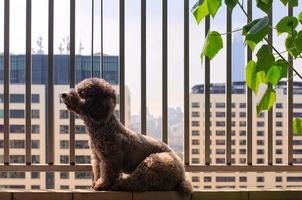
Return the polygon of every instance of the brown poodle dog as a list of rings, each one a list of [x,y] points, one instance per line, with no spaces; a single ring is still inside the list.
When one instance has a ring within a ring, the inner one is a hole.
[[[87,128],[90,139],[90,144],[92,151],[92,164],[94,179],[92,188],[96,190],[110,190],[133,191],[163,191],[176,190],[187,195],[192,192],[192,187],[190,183],[185,180],[185,171],[181,159],[167,145],[150,137],[131,131],[121,124],[114,114],[116,102],[116,95],[114,90],[109,83],[101,79],[95,78],[90,78],[83,81],[77,85],[76,89],[60,95],[69,110],[80,116]],[[129,175],[125,177],[121,177],[123,173]]]

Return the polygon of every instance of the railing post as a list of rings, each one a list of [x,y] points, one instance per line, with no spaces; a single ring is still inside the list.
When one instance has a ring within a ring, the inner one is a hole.
[[[120,46],[120,63],[119,61],[120,67],[120,71],[119,69],[120,75],[119,74],[120,79],[120,119],[123,124],[125,124],[125,0],[120,0],[120,42],[119,40]]]
[[[184,155],[185,165],[189,165],[190,163],[190,101],[189,82],[189,71],[190,67],[189,56],[189,2],[188,0],[184,0]]]
[[[142,134],[146,134],[146,128],[147,124],[146,120],[147,114],[146,101],[146,0],[141,0],[141,130]]]

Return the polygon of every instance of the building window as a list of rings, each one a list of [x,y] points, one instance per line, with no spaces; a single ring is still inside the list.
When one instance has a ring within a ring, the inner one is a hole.
[[[40,189],[40,185],[31,185],[31,189],[35,190],[39,190]]]
[[[219,177],[216,177],[216,182],[235,182],[235,177],[231,176],[233,177],[229,176],[224,177],[226,176],[221,177],[217,176]]]
[[[84,125],[76,125],[75,128],[75,133],[78,134],[85,134],[86,133],[86,129]]]
[[[276,182],[282,182],[282,177],[280,176],[276,176],[275,179]]]
[[[67,125],[60,125],[60,134],[68,134],[69,132],[69,126]]]
[[[257,131],[257,136],[264,136],[264,131]]]
[[[10,97],[10,102],[13,103],[24,103],[24,95],[22,94],[11,94]]]
[[[90,172],[75,172],[75,179],[92,179],[92,177]]]
[[[283,135],[282,131],[278,130],[277,132],[276,130],[276,136],[282,136]]]
[[[32,110],[31,117],[34,119],[39,119],[40,118],[40,114],[39,110]]]
[[[291,177],[287,177],[287,182],[302,182],[302,177],[300,176],[293,177],[289,176]]]
[[[10,133],[24,133],[25,127],[24,125],[10,125]]]
[[[67,155],[61,155],[60,158],[60,163],[63,164],[68,164],[69,162],[69,156]]]
[[[68,119],[69,117],[69,112],[66,110],[61,110],[59,111],[60,113],[60,119]]]
[[[205,176],[204,178],[204,182],[211,182],[212,180],[213,179],[209,176]]]
[[[196,102],[192,102],[192,108],[199,108],[200,107],[200,103]]]
[[[192,130],[192,136],[199,136],[200,135],[199,131],[196,130]]]
[[[261,177],[257,177],[256,180],[258,182],[264,182],[264,177],[260,176]]]
[[[283,150],[281,149],[276,149],[276,154],[281,155],[279,154],[283,154]]]
[[[293,108],[302,108],[302,103],[294,103],[293,106]]]
[[[217,158],[216,161],[217,164],[225,164],[225,159],[223,158]]]
[[[216,145],[225,145],[225,140],[216,140]]]
[[[199,140],[194,139],[192,140],[192,145],[199,145],[200,143]],[[87,142],[87,143],[89,143]],[[87,144],[88,145],[88,144]],[[89,147],[88,148],[89,148]]]
[[[234,112],[231,113],[232,118],[235,118],[236,117],[236,113]]]
[[[216,117],[219,118],[224,118],[225,116],[225,112],[216,112]]]
[[[216,103],[216,108],[225,108],[225,103]]]
[[[39,103],[40,102],[40,98],[39,94],[32,94],[32,98],[31,102],[34,103]]]
[[[239,159],[240,163],[241,164],[246,164],[246,158],[241,158]]]
[[[302,145],[302,140],[293,140],[293,145]]]
[[[36,163],[36,164],[40,163],[40,155],[32,155],[32,163]]]
[[[239,141],[240,145],[246,145],[246,140],[241,140]]]
[[[257,123],[257,127],[264,127],[264,122],[262,121],[258,121]]]
[[[276,103],[276,108],[282,109],[283,108],[283,104],[281,103]]]
[[[246,117],[246,112],[240,112],[240,117]]]
[[[221,155],[225,154],[225,149],[216,149],[216,154]]]
[[[240,103],[239,107],[242,108],[246,108],[246,103]]]
[[[196,154],[195,155],[200,153],[199,149],[192,149],[192,154]]]
[[[264,164],[264,159],[257,159],[257,164]]]
[[[25,148],[25,141],[23,140],[10,140],[10,148],[16,149],[20,149]]]
[[[219,127],[224,127],[225,126],[225,122],[223,121],[216,121],[216,126]]]
[[[77,156],[75,157],[76,163],[83,164],[89,164],[91,160],[91,157],[90,156],[82,155],[84,156],[80,155],[82,156]]]
[[[245,127],[246,125],[246,121],[240,121],[240,127]]]
[[[200,181],[199,177],[195,176],[192,176],[192,180],[191,178],[192,182],[199,182]]]
[[[32,145],[31,143],[33,149],[39,149],[40,147],[40,141],[38,140],[33,140],[31,141]]]
[[[282,127],[283,125],[282,126],[282,121],[277,121],[276,123],[276,127]]]
[[[240,149],[239,151],[240,155],[245,155],[246,153],[246,149]]]
[[[257,149],[257,155],[264,155],[264,149]]]
[[[60,149],[68,149],[69,147],[69,141],[67,140],[61,140],[60,143]]]
[[[69,172],[60,172],[60,179],[69,179]]]
[[[242,136],[246,136],[246,131],[239,131],[239,135]]]
[[[32,125],[31,128],[31,132],[34,134],[39,134],[40,132],[40,125]]]
[[[69,189],[69,185],[62,185],[61,184],[60,189]]]
[[[4,95],[2,94],[0,94],[0,103],[4,103]]]
[[[10,110],[10,118],[24,119],[25,117],[24,110]]]
[[[221,130],[217,130],[216,132],[216,136],[225,136],[225,131]]]
[[[243,176],[240,176],[239,178],[239,182],[247,182],[247,177]]]
[[[276,118],[282,118],[283,117],[282,112],[276,112]]]
[[[258,114],[257,117],[260,118],[264,118],[265,115],[264,112],[262,112]]]
[[[200,124],[199,121],[192,121],[192,127],[199,127]]]
[[[257,140],[257,145],[264,145],[264,140]]]
[[[278,164],[282,164],[283,162],[281,158],[276,158],[276,163]]]
[[[199,158],[192,158],[192,164],[199,164],[200,163]]]
[[[4,110],[2,109],[0,109],[0,118],[3,119],[4,115]]]
[[[293,152],[293,154],[302,154],[302,149],[294,149]]]
[[[75,148],[78,149],[89,149],[89,144],[87,140],[77,140],[75,143]],[[196,141],[196,140],[193,140],[192,139],[192,143],[193,145],[193,141],[197,142]],[[199,140],[197,140],[198,143],[199,145]]]
[[[34,179],[39,179],[40,177],[40,173],[38,172],[31,172],[31,178]]]
[[[282,140],[276,140],[276,145],[282,145]]]
[[[25,156],[23,155],[11,155],[10,158],[10,163],[24,163],[25,161]]]
[[[200,113],[198,112],[192,112],[192,117],[200,117]]]

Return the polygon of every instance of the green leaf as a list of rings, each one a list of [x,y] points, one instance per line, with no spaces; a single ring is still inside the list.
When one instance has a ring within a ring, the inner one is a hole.
[[[279,0],[286,6],[288,2],[289,4],[289,6],[292,7],[297,7],[298,5],[298,0]]]
[[[289,34],[285,42],[285,45],[290,55],[296,58],[302,53],[302,31],[301,31],[294,37],[293,37],[290,35]]]
[[[246,66],[246,74],[245,72],[246,78],[246,83],[249,88],[256,94],[258,93],[259,86],[261,83],[265,83],[265,73],[263,71],[257,72],[256,71],[256,63],[252,60],[248,62]]]
[[[275,59],[271,51],[269,46],[267,45],[263,45],[258,51],[256,55],[257,57],[256,72],[263,71],[266,73],[269,69],[275,62]]]
[[[230,11],[231,13],[236,5],[237,5],[238,1],[239,0],[225,0],[225,3],[227,7]]]
[[[257,115],[263,111],[264,110],[270,110],[274,103],[275,103],[276,99],[276,94],[275,90],[271,88],[267,88],[266,92],[265,92],[260,101],[257,105]]]
[[[220,8],[222,4],[222,0],[206,0],[207,2],[209,12],[212,17],[215,17],[216,14],[219,8]]]
[[[281,79],[283,78],[287,78],[288,70],[288,66],[287,62],[281,59],[277,60],[275,65],[279,67],[281,72]]]
[[[210,60],[214,58],[217,53],[223,48],[223,41],[221,36],[220,33],[219,33],[215,31],[212,31],[207,34],[206,41],[205,41],[201,56],[202,59],[204,55],[208,57]]]
[[[289,0],[280,0],[284,5],[285,7],[287,5],[288,1]]]
[[[271,12],[272,4],[273,0],[256,0],[257,4],[257,7],[261,9],[263,11],[268,14]]]
[[[300,12],[298,16],[298,19],[301,24],[302,24],[302,12]]]
[[[298,24],[298,21],[296,17],[291,17],[287,16],[287,17],[282,18],[278,23],[276,26],[278,34],[279,35],[286,32],[290,34],[294,31]]]
[[[269,19],[268,17],[264,17],[262,18],[256,19],[244,26],[242,34],[246,36],[245,39],[246,42],[250,47],[252,49],[266,36],[269,30]]]
[[[292,129],[293,127],[293,131],[295,135],[300,135],[301,137],[302,133],[302,119],[300,118],[295,118],[293,122]]]
[[[279,66],[275,65],[274,65],[271,67],[270,68],[266,74],[266,80],[267,82],[272,84],[272,85],[276,86],[281,78],[281,70]]]
[[[207,4],[207,0],[198,0],[198,2],[193,6],[192,11],[194,16],[197,23],[199,24],[203,18],[209,14],[208,6]]]

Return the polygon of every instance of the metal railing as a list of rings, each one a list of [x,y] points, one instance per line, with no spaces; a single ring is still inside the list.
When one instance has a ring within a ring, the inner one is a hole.
[[[273,165],[273,121],[272,110],[268,115],[268,158],[268,165],[253,165],[252,161],[253,157],[252,153],[253,129],[253,99],[251,90],[247,88],[247,165],[232,165],[231,158],[231,154],[232,98],[232,34],[227,34],[226,59],[226,97],[225,101],[226,105],[226,161],[227,165],[211,165],[210,132],[210,60],[205,57],[204,79],[205,125],[204,129],[205,137],[205,165],[190,165],[190,92],[189,79],[190,70],[189,53],[190,55],[189,20],[190,11],[189,4],[189,0],[183,0],[184,22],[184,66],[183,64],[184,73],[184,161],[187,171],[194,172],[233,172],[237,171],[241,172],[288,171],[301,171],[301,166],[293,166],[293,134],[292,129],[293,107],[293,80],[289,79],[287,88],[288,102],[288,165]],[[9,101],[9,97],[10,42],[10,0],[4,0],[4,165],[0,165],[0,171],[90,171],[90,165],[81,165],[75,164],[75,116],[71,113],[69,122],[70,126],[70,165],[58,165],[54,163],[54,101],[53,103],[54,92],[54,0],[49,0],[48,27],[48,75],[47,94],[48,102],[47,107],[48,113],[47,118],[48,126],[47,155],[46,164],[31,165],[31,64],[31,18],[32,14],[31,5],[31,0],[26,0],[26,112],[25,124],[26,130],[26,165],[11,165],[9,161]],[[168,44],[168,0],[162,0],[162,118],[162,140],[167,143],[168,139]],[[125,0],[119,0],[119,49],[120,117],[121,122],[125,124],[125,69],[125,35]],[[144,135],[147,127],[146,114],[147,116],[146,86],[146,0],[141,0],[141,130]],[[70,0],[70,77],[69,82],[70,88],[75,88],[75,27],[76,5],[75,0]],[[226,26],[226,32],[231,32],[232,28],[232,15],[227,9]],[[210,29],[210,16],[205,18],[205,36]],[[252,11],[252,0],[247,0],[247,12],[251,17]],[[252,60],[252,53],[250,49],[247,49],[247,60]],[[288,8],[288,15],[294,14],[292,8]],[[293,73],[289,68],[288,77],[292,77]],[[272,42],[272,33],[270,32],[268,40]],[[92,32],[92,56],[93,54],[93,45],[94,41]],[[294,62],[289,55],[289,62]],[[103,24],[102,26],[102,42],[103,40]],[[272,23],[272,16],[270,16],[270,23]],[[95,23],[92,16],[92,24]],[[101,53],[103,56],[103,47]]]

